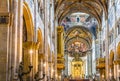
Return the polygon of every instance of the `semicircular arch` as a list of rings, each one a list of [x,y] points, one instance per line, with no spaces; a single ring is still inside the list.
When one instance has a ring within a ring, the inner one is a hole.
[[[32,16],[29,8],[27,3],[24,2],[23,7],[23,16],[25,20],[27,32],[27,41],[33,41],[34,33],[34,29]]]

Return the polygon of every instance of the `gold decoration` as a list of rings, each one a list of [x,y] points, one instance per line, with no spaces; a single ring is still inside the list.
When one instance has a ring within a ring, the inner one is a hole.
[[[105,69],[105,58],[98,58],[96,64],[96,66],[97,64],[96,69]]]
[[[64,58],[60,58],[58,59],[57,60],[57,69],[61,70],[60,69],[62,70],[63,69],[65,68],[65,64],[64,66],[65,59]]]
[[[36,42],[30,41],[26,42],[23,43],[23,48],[26,49],[38,49],[40,44],[40,42],[34,43]]]
[[[84,73],[82,72],[84,72],[83,67],[83,62],[81,61],[74,61],[71,63],[72,69],[71,70],[73,79],[74,78],[82,78]]]
[[[116,60],[112,63],[114,63],[114,65],[120,65],[120,60]]]

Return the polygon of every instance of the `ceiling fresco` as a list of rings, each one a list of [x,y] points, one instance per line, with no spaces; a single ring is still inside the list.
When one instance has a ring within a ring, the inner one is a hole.
[[[83,26],[87,28],[92,32],[96,39],[96,30],[98,26],[98,23],[96,19],[88,14],[79,12],[77,13],[73,13],[70,15],[66,17],[62,20],[61,24],[64,28],[64,29],[66,33],[68,29],[75,26],[79,26],[79,27]]]
[[[92,16],[96,18],[100,26],[101,24],[101,18],[103,10],[105,13],[105,17],[107,17],[108,12],[107,11],[107,1],[109,0],[56,0],[55,3],[55,14],[58,19],[60,25],[61,21],[62,23],[63,18],[64,18],[69,15],[73,13],[80,12],[86,13],[91,15]]]
[[[92,40],[92,36],[90,32],[87,28],[77,26],[75,27],[71,27],[67,32],[65,38],[65,48],[69,54],[69,56],[73,57],[77,54],[81,57],[85,56],[90,49],[91,48]]]

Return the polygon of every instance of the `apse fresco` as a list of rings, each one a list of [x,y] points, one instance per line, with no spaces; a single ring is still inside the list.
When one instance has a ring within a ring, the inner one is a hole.
[[[75,42],[69,45],[68,46],[68,51],[72,57],[73,55],[74,57],[74,53],[84,52],[88,50],[87,47],[87,45],[85,43],[81,42]]]

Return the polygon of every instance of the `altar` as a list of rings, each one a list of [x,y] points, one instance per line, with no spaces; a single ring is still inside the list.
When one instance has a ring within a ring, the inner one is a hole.
[[[71,64],[71,70],[72,74],[70,75],[72,75],[72,79],[80,79],[84,78],[84,74],[83,63],[81,60],[77,61],[75,61],[73,60]]]

